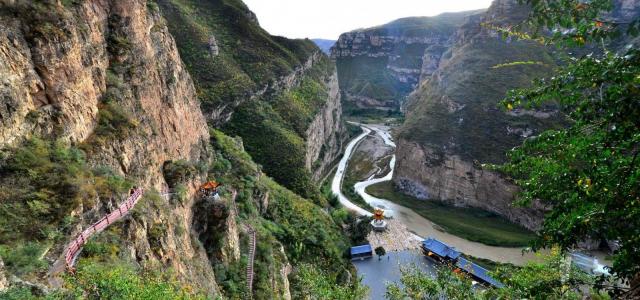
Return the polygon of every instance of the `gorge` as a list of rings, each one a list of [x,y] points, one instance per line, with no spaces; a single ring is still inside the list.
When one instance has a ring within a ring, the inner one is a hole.
[[[492,166],[508,162],[507,152],[549,129],[561,130],[575,123],[556,103],[530,108],[501,109],[500,102],[511,89],[529,87],[535,78],[550,76],[565,63],[567,52],[532,40],[506,36],[500,29],[526,20],[533,9],[514,0],[496,0],[486,9],[398,19],[387,24],[343,33],[337,40],[290,39],[267,32],[243,0],[0,0],[0,298],[15,299],[166,299],[366,299],[367,291],[349,257],[350,247],[369,243],[371,208],[383,207],[389,220],[402,223],[417,248],[421,238],[435,237],[491,267],[503,266],[525,268],[527,261],[541,262],[533,253],[521,254],[525,244],[536,237],[552,207],[537,198],[527,207],[513,205],[522,188],[512,177]],[[627,23],[640,17],[639,0],[615,0],[611,19]],[[583,250],[618,248],[617,239],[580,240]],[[638,44],[638,38],[607,43],[612,50]],[[62,265],[68,245],[75,242],[73,263]],[[100,231],[88,238],[83,233],[100,223]],[[507,238],[492,240],[469,236],[485,234]],[[591,177],[579,181],[590,193]],[[214,196],[205,187],[215,185]]]

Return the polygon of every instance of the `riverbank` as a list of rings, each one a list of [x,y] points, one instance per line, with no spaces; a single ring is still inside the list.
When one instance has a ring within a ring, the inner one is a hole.
[[[468,240],[494,246],[515,247],[527,246],[529,242],[535,238],[535,234],[494,214],[479,209],[454,207],[434,201],[420,200],[396,191],[391,181],[387,181],[372,185],[366,188],[366,192],[374,197],[386,199],[403,206],[409,208],[438,225],[446,232],[462,237]]]
[[[408,208],[390,201],[372,196],[366,193],[366,187],[374,184],[391,180],[395,166],[395,155],[389,161],[390,172],[382,178],[375,178],[362,182],[358,182],[355,186],[356,191],[369,205],[380,207],[385,210],[385,215],[390,216],[404,225],[408,231],[422,237],[433,237],[444,242],[462,252],[475,257],[503,263],[511,263],[517,265],[522,265],[529,261],[539,261],[538,257],[531,253],[523,253],[523,248],[491,246],[469,240],[443,231],[426,218]],[[373,131],[384,140],[386,144],[395,148],[388,127],[380,125],[368,125],[361,125],[364,132],[349,143],[332,182],[332,192],[337,195],[342,205],[360,215],[370,216],[372,214],[352,202],[342,193],[341,186],[348,163],[358,143]]]

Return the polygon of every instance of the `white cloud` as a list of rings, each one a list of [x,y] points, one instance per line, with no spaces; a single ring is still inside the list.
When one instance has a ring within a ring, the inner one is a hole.
[[[336,39],[341,33],[356,29],[380,25],[399,18],[413,16],[433,16],[445,12],[452,12],[487,8],[492,0],[243,0],[257,15],[261,26],[272,34],[285,36],[291,38],[321,38]]]

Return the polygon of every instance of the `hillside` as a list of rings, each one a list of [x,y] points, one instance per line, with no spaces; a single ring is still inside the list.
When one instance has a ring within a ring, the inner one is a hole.
[[[519,190],[509,180],[502,175],[483,168],[482,164],[498,164],[505,161],[507,151],[522,144],[525,139],[539,134],[547,129],[562,128],[570,124],[553,104],[533,110],[517,109],[509,111],[500,108],[498,104],[510,89],[530,86],[532,80],[551,74],[558,62],[560,53],[555,53],[556,48],[547,48],[536,42],[504,38],[492,28],[517,24],[527,17],[529,9],[511,0],[496,0],[486,13],[472,17],[458,29],[452,40],[452,47],[445,52],[439,66],[430,78],[426,78],[409,98],[405,107],[406,120],[398,134],[398,170],[393,181],[403,192],[421,198],[436,199],[459,206],[477,207],[500,214],[530,229],[536,229],[542,221],[543,210],[539,209],[525,209],[513,207],[514,194]],[[615,15],[633,16],[632,4],[617,0]]]
[[[210,125],[221,126],[228,134],[242,136],[248,152],[265,168],[265,172],[282,184],[305,196],[317,198],[319,193],[313,182],[323,175],[327,167],[337,156],[342,144],[343,130],[341,119],[342,110],[338,91],[334,64],[309,40],[292,40],[270,35],[258,25],[254,15],[240,0],[205,1],[179,0],[160,0],[159,6],[171,32],[175,37],[181,56],[194,79],[203,111]],[[274,143],[280,150],[273,147]]]
[[[478,12],[447,13],[433,17],[417,17],[400,19],[378,27],[357,30],[342,34],[332,49],[332,57],[336,60],[341,89],[344,99],[346,114],[360,114],[377,110],[398,111],[405,97],[414,90],[421,78],[428,77],[437,68],[440,58],[449,45],[451,36],[468,16],[478,13]]]
[[[504,161],[506,151],[522,143],[525,138],[539,133],[544,129],[562,126],[562,117],[551,107],[546,110],[505,112],[498,107],[498,103],[509,89],[528,86],[532,79],[549,74],[556,64],[552,51],[533,41],[505,40],[490,27],[518,23],[528,15],[528,9],[508,0],[499,0],[494,2],[486,13],[472,17],[459,28],[452,39],[452,47],[445,52],[439,66],[430,78],[423,81],[418,89],[410,96],[406,106],[406,120],[399,133],[398,154],[398,169],[393,182],[406,193],[422,198],[436,199],[460,206],[472,206],[495,212],[534,230],[541,222],[542,213],[532,209],[512,208],[516,187],[498,174],[482,169],[480,165],[486,163],[499,163]],[[530,64],[500,65],[518,61],[532,62]]]
[[[1,2],[0,7],[0,175],[0,294],[22,298],[47,294],[63,280],[67,290],[59,291],[62,298],[99,298],[114,292],[125,297],[206,297],[245,298],[249,292],[257,298],[294,297],[310,289],[310,281],[301,282],[293,270],[313,270],[318,280],[350,289],[357,283],[336,278],[351,278],[353,271],[344,266],[343,253],[350,244],[343,229],[346,225],[327,214],[335,210],[319,192],[312,181],[334,158],[341,145],[340,104],[334,70],[329,60],[309,41],[294,41],[266,35],[242,2],[132,1],[79,1]],[[91,239],[80,254],[76,276],[63,277],[47,271],[58,262],[66,243],[124,202],[133,186],[146,189],[143,197],[128,215]],[[290,171],[311,186],[311,201],[278,184],[301,188],[282,178],[270,179],[272,167],[265,163],[279,155],[277,168]],[[256,248],[253,289],[247,292],[245,277],[250,247],[248,225],[256,231]],[[202,197],[198,187],[208,179],[224,183],[219,200]],[[263,154],[254,151],[266,143],[287,151]],[[213,127],[222,125],[229,134],[245,135],[245,139],[232,137]],[[243,123],[257,126],[250,132],[242,132]],[[257,164],[244,147],[256,154]],[[243,117],[257,118],[253,124]]]

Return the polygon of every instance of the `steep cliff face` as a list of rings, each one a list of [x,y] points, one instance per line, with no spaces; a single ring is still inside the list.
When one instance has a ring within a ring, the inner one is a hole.
[[[466,12],[462,13],[448,13],[433,17],[405,18],[377,27],[349,32],[342,34],[332,49],[332,56],[337,62],[341,90],[345,96],[345,103],[350,111],[361,109],[398,110],[405,96],[409,94],[417,85],[420,79],[429,77],[438,66],[442,55],[450,45],[450,38],[458,26],[463,23],[464,18],[478,12]]]
[[[270,35],[256,23],[248,21],[249,9],[239,0],[211,1],[207,2],[187,0],[161,0],[160,7],[177,42],[184,60],[195,79],[203,110],[210,124],[221,127],[226,133],[242,137],[247,150],[257,162],[263,165],[267,174],[273,177],[280,183],[306,197],[313,197],[318,194],[313,182],[318,179],[338,154],[343,132],[340,98],[336,88],[335,68],[328,58],[309,40],[291,40]],[[216,40],[217,55],[211,55],[211,38]]]
[[[507,151],[522,143],[524,139],[538,134],[547,129],[561,127],[567,124],[560,113],[552,106],[543,107],[535,111],[518,109],[509,112],[499,109],[498,103],[510,89],[528,86],[532,79],[549,75],[557,60],[553,51],[534,42],[511,39],[502,39],[493,28],[516,24],[527,17],[529,9],[512,0],[495,0],[486,13],[470,17],[467,22],[458,29],[452,39],[452,47],[443,55],[438,68],[431,77],[424,80],[416,91],[410,96],[406,106],[406,121],[399,133],[398,165],[394,180],[397,186],[406,193],[422,198],[436,199],[457,205],[478,207],[495,212],[530,229],[535,229],[541,222],[543,214],[539,207],[529,209],[515,208],[512,204],[517,188],[499,174],[481,168],[481,163],[503,163]],[[638,14],[637,5],[630,3],[635,1],[615,1],[613,16],[627,20]],[[516,65],[510,62],[525,62]]]
[[[311,123],[305,133],[306,139],[306,150],[305,167],[311,171],[313,180],[318,182],[335,160],[340,156],[345,137],[342,119],[342,106],[339,89],[337,73],[335,73],[326,81],[327,91],[327,101],[320,109]]]
[[[432,148],[424,147],[414,142],[399,140],[396,154],[399,164],[394,182],[401,191],[426,201],[440,200],[451,205],[462,207],[475,207],[498,214],[533,231],[539,226],[543,216],[543,210],[521,208],[512,206],[517,188],[500,175],[490,171],[484,170],[472,162],[464,160],[456,155],[445,155],[435,152]]]
[[[1,77],[4,81],[0,89],[4,110],[1,142],[3,147],[14,145],[31,135],[67,141],[85,148],[92,163],[108,167],[148,188],[165,189],[166,185],[162,172],[162,166],[166,161],[177,160],[197,161],[205,156],[208,139],[207,125],[199,107],[192,82],[181,61],[174,42],[157,11],[149,10],[146,1],[85,1],[65,8],[58,4],[37,3],[32,5],[10,4],[3,9],[0,45]],[[211,269],[197,270],[192,261],[204,258],[203,249],[190,243],[191,207],[188,202],[183,206],[169,207],[165,210],[149,210],[150,214],[142,215],[127,226],[124,234],[129,237],[130,255],[144,263],[160,262],[177,270],[181,279],[200,285],[213,295],[217,290]],[[149,251],[150,231],[157,224],[169,224],[163,240],[162,254]],[[80,208],[82,223],[89,223],[100,217],[102,206]],[[191,199],[196,189],[190,188],[186,197]],[[175,226],[183,227],[182,233],[175,233]]]
[[[66,141],[85,149],[92,164],[107,167],[149,189],[166,190],[166,183],[161,169],[165,162],[175,160],[197,161],[206,158],[208,139],[207,125],[199,108],[193,84],[182,63],[173,40],[157,11],[150,10],[145,1],[103,1],[95,0],[64,7],[57,3],[9,4],[2,8],[0,36],[0,71],[3,82],[0,88],[3,102],[1,147],[14,146],[30,136]],[[123,236],[130,257],[145,265],[162,265],[174,269],[181,280],[203,287],[211,295],[218,293],[211,267],[199,262],[206,258],[203,248],[193,241],[189,234],[192,222],[191,200],[177,206],[158,201],[145,200],[140,205],[145,214],[136,214],[132,221],[123,225]],[[98,201],[96,206],[80,207],[74,212],[79,218],[75,231],[98,219],[111,204]],[[62,239],[48,256],[53,258],[65,246]],[[186,199],[193,199],[197,179],[187,191]],[[155,238],[152,233],[160,225],[163,229],[163,235]]]
[[[0,256],[6,248],[26,244],[43,250],[30,260],[42,264],[36,270],[22,271],[13,258],[8,262],[9,276],[16,274],[34,282],[47,282],[46,266],[57,260],[68,240],[115,208],[133,185],[146,188],[145,196],[128,216],[94,238],[81,255],[79,265],[96,261],[144,267],[140,270],[171,270],[165,273],[210,296],[240,297],[248,292],[259,298],[291,297],[289,278],[295,263],[311,263],[337,274],[349,271],[341,267],[346,243],[339,227],[318,206],[270,180],[245,151],[241,141],[214,130],[215,137],[209,137],[209,126],[227,123],[259,129],[244,135],[255,151],[267,141],[266,149],[276,150],[280,169],[298,171],[302,179],[318,178],[338,154],[342,139],[341,110],[335,69],[328,58],[309,42],[268,36],[258,25],[254,15],[239,1],[199,2],[215,26],[215,34],[176,35],[178,47],[168,26],[176,25],[175,20],[199,21],[185,1],[164,2],[96,0],[64,1],[0,1],[0,140],[1,204]],[[57,190],[43,188],[35,176],[23,176],[40,159],[54,166],[66,160],[76,163],[51,184]],[[248,234],[242,227],[247,223],[257,228],[257,252],[253,292],[244,290]],[[202,181],[212,179],[226,183],[219,200],[203,198],[196,192]],[[6,229],[24,228],[22,214],[47,229],[35,235]],[[6,166],[25,145],[30,145],[24,168],[17,171]],[[190,45],[201,42],[203,52],[189,52]],[[212,70],[193,67],[197,63],[214,64]],[[5,218],[8,207],[12,207],[12,218]],[[29,189],[12,189],[15,182]],[[310,260],[315,257],[326,257],[321,263]],[[260,122],[246,122],[257,115]],[[199,79],[194,84],[188,71]],[[236,112],[250,119],[236,118]],[[29,202],[37,194],[39,202]],[[248,44],[237,47],[238,40]],[[305,244],[303,251],[294,247]],[[17,240],[4,239],[13,235]]]
[[[438,68],[431,77],[426,79],[410,98],[406,106],[407,120],[399,132],[398,165],[394,181],[401,190],[414,196],[449,202],[459,206],[473,206],[495,212],[530,229],[535,229],[541,222],[543,212],[533,209],[514,208],[512,204],[517,188],[499,175],[481,168],[481,163],[502,163],[506,151],[520,144],[525,138],[539,133],[544,129],[562,125],[561,116],[551,107],[538,111],[522,111],[504,112],[498,108],[498,103],[509,89],[527,86],[532,79],[549,73],[555,62],[551,51],[533,42],[509,40],[504,40],[490,27],[516,23],[528,16],[528,10],[514,1],[496,0],[485,14],[470,17],[466,23],[458,29],[452,39],[452,47],[443,56]],[[510,66],[505,64],[516,61],[528,61],[532,64]]]

